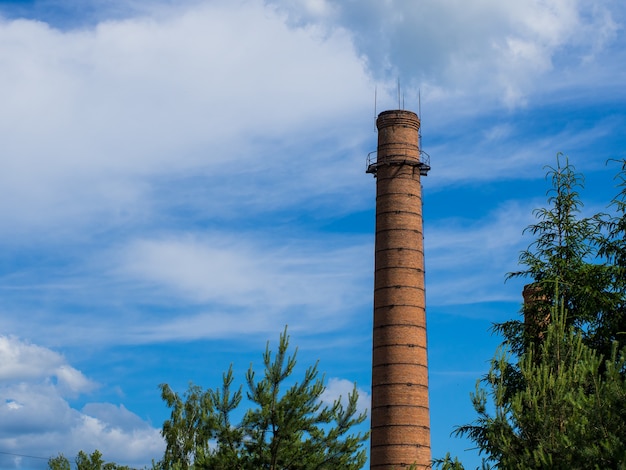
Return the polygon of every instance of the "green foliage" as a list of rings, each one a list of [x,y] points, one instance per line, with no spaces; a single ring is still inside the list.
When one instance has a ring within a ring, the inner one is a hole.
[[[259,380],[251,366],[246,375],[247,398],[253,406],[246,411],[239,423],[233,423],[231,417],[242,402],[243,394],[241,387],[233,391],[233,379],[232,367],[223,376],[223,388],[204,391],[196,385],[191,385],[183,397],[172,391],[166,383],[160,386],[163,399],[172,410],[170,419],[165,422],[162,431],[167,447],[159,468],[180,470],[195,469],[359,469],[364,465],[366,458],[363,444],[367,439],[367,434],[351,434],[350,430],[365,420],[366,415],[357,413],[358,394],[355,387],[345,406],[338,400],[328,407],[320,401],[325,388],[322,379],[318,377],[317,364],[307,369],[302,380],[285,389],[285,382],[292,376],[296,363],[296,353],[288,355],[288,338],[286,330],[280,336],[277,352],[273,355],[268,344],[263,355],[264,374]]]
[[[512,393],[508,393],[506,379],[510,365],[508,353],[500,351],[493,360],[485,382],[491,391],[489,395],[479,382],[472,399],[478,418],[473,424],[459,427],[454,433],[468,436],[488,459],[502,469],[583,469],[626,468],[626,381],[622,374],[626,367],[626,348],[619,352],[615,346],[610,357],[604,358],[583,342],[582,335],[567,325],[564,306],[560,304],[560,310],[555,307],[551,312],[553,320],[548,326],[545,339],[537,346],[533,343],[517,364],[524,386]],[[492,400],[493,410],[489,411],[488,398]]]
[[[78,454],[76,458],[76,462],[77,470],[101,470],[104,464],[104,460],[102,458],[102,454],[96,449],[90,456],[81,450]]]
[[[59,454],[59,455],[48,460],[48,470],[71,470],[71,466],[69,461],[63,454]]]
[[[493,359],[488,375],[479,381],[471,398],[478,417],[473,423],[457,428],[454,434],[469,437],[484,457],[483,468],[516,469],[585,469],[626,468],[626,160],[622,161],[617,178],[619,193],[610,204],[614,214],[599,214],[586,218],[580,216],[582,204],[578,190],[583,187],[583,179],[560,153],[555,167],[547,167],[552,187],[548,193],[548,207],[536,210],[537,222],[525,229],[536,238],[520,256],[521,270],[508,276],[529,278],[530,297],[523,310],[524,320],[513,320],[494,326],[495,330],[504,336],[505,341]],[[433,463],[441,469],[463,469],[461,462],[448,456]]]
[[[600,214],[589,218],[579,217],[582,205],[579,190],[583,188],[584,177],[579,174],[566,158],[558,154],[556,167],[547,167],[547,176],[553,185],[548,192],[548,207],[533,211],[538,221],[524,230],[536,237],[529,247],[520,254],[519,260],[524,269],[510,274],[506,277],[524,277],[530,280],[538,294],[536,300],[525,307],[524,314],[527,321],[514,320],[495,326],[495,330],[503,334],[514,354],[520,354],[541,334],[547,323],[541,321],[555,301],[553,296],[555,283],[559,284],[561,300],[566,311],[568,322],[582,332],[585,342],[606,355],[611,351],[615,327],[616,313],[624,302],[625,279],[617,275],[614,265],[610,262],[620,235],[614,219],[604,220],[607,216]],[[613,233],[605,234],[610,224]]]
[[[88,454],[81,450],[76,457],[75,462],[75,470],[134,470],[127,466],[121,466],[111,462],[109,463],[105,463],[100,452],[96,449],[92,454]],[[71,470],[71,465],[68,459],[63,454],[59,454],[58,456],[48,460],[48,470]]]
[[[464,470],[464,467],[460,461],[455,456],[454,460],[448,452],[443,459],[435,459],[433,462],[433,466],[442,470]]]
[[[626,345],[626,159],[619,162],[621,167],[615,178],[620,193],[612,200],[610,206],[614,211],[614,215],[602,214],[595,216],[604,232],[599,240],[599,255],[606,259],[606,263],[610,270],[611,284],[614,295],[618,299],[611,315],[608,315],[603,323],[598,329],[598,335],[617,342],[621,346]]]

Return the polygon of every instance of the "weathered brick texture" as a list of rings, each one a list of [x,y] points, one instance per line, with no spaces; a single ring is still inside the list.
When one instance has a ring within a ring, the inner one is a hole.
[[[429,468],[431,461],[425,302],[422,205],[420,174],[419,131],[420,122],[416,114],[407,110],[381,112],[377,120],[378,129],[376,219],[373,350],[370,465],[372,469],[399,469],[415,463],[420,468]]]
[[[399,268],[406,267],[414,268],[417,266],[424,266],[424,256],[423,252],[411,247],[410,249],[405,249],[399,248],[382,250],[375,253],[375,257],[376,269],[380,270],[389,267]]]
[[[388,286],[381,286],[375,287],[374,297],[374,307],[375,311],[384,306],[393,306],[396,308],[395,315],[402,315],[400,306],[416,306],[424,308],[425,294],[421,288],[412,286],[410,281],[405,279],[403,284],[392,284]],[[375,276],[380,273],[375,273]],[[387,275],[388,278],[392,276]],[[377,281],[376,279],[375,286]]]
[[[426,344],[424,341],[424,333],[421,326],[412,325],[407,321],[397,324],[384,324],[374,328],[374,341],[378,347],[389,345],[405,344],[409,345],[418,344],[425,348]],[[419,364],[420,368],[424,366],[423,364]]]
[[[392,407],[380,407],[376,408],[371,411],[371,416],[375,421],[386,420],[392,420],[397,424],[403,425],[404,424],[408,424],[412,425],[418,422],[422,422],[424,420],[428,420],[429,414],[428,408],[415,406],[406,406],[404,407],[398,406]]]
[[[387,444],[383,446],[372,446],[370,454],[370,468],[373,470],[387,470],[392,469],[399,470],[408,468],[415,461],[430,461],[431,456],[430,447],[415,447],[411,445],[393,445]],[[427,432],[424,438],[429,437],[429,432]],[[428,467],[422,466],[421,467],[430,469],[430,463]]]

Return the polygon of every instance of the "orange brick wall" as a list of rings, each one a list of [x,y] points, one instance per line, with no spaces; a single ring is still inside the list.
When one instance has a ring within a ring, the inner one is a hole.
[[[382,112],[377,119],[378,131],[375,266],[371,426],[370,469],[400,469],[415,463],[421,468],[429,468],[431,463],[425,302],[422,207],[419,161],[418,131],[420,123],[416,114],[409,111],[399,110]]]

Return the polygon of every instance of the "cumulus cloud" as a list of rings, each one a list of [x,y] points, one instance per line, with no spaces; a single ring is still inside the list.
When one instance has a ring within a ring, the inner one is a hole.
[[[77,395],[86,393],[94,389],[95,384],[79,371],[68,364],[62,355],[47,348],[32,344],[13,337],[0,337],[0,362],[2,366],[0,374],[0,447],[4,452],[46,458],[62,452],[70,458],[80,450],[90,451],[97,448],[105,454],[107,459],[142,465],[149,463],[152,458],[158,458],[164,447],[158,430],[125,408],[108,403],[89,403],[79,410],[73,407],[68,399]],[[4,468],[20,467],[23,463],[19,459],[9,458],[4,454],[2,464]]]
[[[359,103],[369,92],[361,61],[355,55],[347,33],[338,30],[328,37],[317,33],[313,27],[294,31],[286,27],[279,15],[257,2],[214,2],[198,4],[194,2],[161,16],[158,6],[131,18],[102,22],[90,28],[60,30],[41,22],[22,19],[0,22],[0,40],[7,45],[0,52],[0,63],[7,72],[0,80],[0,98],[3,103],[0,137],[4,143],[0,212],[13,228],[40,226],[53,222],[101,219],[120,220],[150,211],[151,183],[156,175],[162,178],[197,172],[206,173],[208,168],[230,175],[266,166],[277,155],[262,155],[263,141],[270,142],[313,124],[327,128],[325,118]]]
[[[321,397],[322,402],[331,405],[339,399],[345,408],[348,398],[355,388],[356,384],[346,379],[344,379],[333,377],[328,380],[325,390]],[[357,407],[358,413],[368,412],[371,404],[371,398],[368,392],[361,388],[357,388],[358,396]]]
[[[24,342],[14,337],[0,336],[0,381],[17,381],[30,380],[39,381],[52,378],[56,384],[56,388],[63,393],[73,394],[87,392],[95,388],[96,384],[91,381],[80,372],[66,363],[64,358],[59,354],[46,348]]]
[[[27,243],[36,237],[51,265],[4,276],[0,288],[12,295],[3,308],[3,326],[19,332],[25,327],[15,320],[25,309],[54,324],[28,327],[35,334],[57,333],[60,341],[118,341],[183,339],[231,335],[241,326],[273,331],[297,310],[303,325],[321,316],[332,329],[360,307],[371,300],[356,272],[371,273],[371,240],[351,246],[327,234],[297,234],[298,241],[288,246],[290,220],[326,210],[331,217],[371,207],[373,186],[363,174],[365,153],[375,147],[373,127],[368,120],[373,90],[365,71],[407,69],[449,97],[461,89],[457,79],[482,80],[491,91],[499,73],[516,78],[549,70],[557,51],[600,53],[614,42],[617,25],[611,1],[590,9],[575,2],[529,2],[525,7],[492,1],[461,5],[457,2],[360,2],[304,0],[296,2],[185,2],[180,6],[134,2],[131,14],[78,28],[64,29],[28,19],[0,21],[0,39],[11,47],[1,48],[0,61],[8,72],[0,78],[2,159],[4,171],[0,175],[0,214],[6,222],[0,232],[11,237],[21,230]],[[529,143],[517,123],[489,122],[454,130],[445,111],[437,111],[423,124],[438,131],[426,136],[433,169],[425,185],[434,191],[455,184],[536,176],[545,157],[566,146],[574,148],[620,128],[621,122],[605,122],[586,130],[574,127],[549,139]],[[170,307],[178,301],[183,304],[145,323],[140,305],[158,300]],[[75,388],[87,386],[69,370],[59,370],[57,380]],[[281,234],[260,233],[265,214],[276,216]],[[443,236],[465,239],[466,226],[447,223]],[[601,36],[573,37],[571,32],[594,26],[604,26]],[[44,296],[57,304],[53,313],[32,304]],[[518,64],[508,72],[504,56]],[[188,235],[174,233],[181,221]],[[255,226],[257,240],[243,232]],[[298,215],[279,212],[297,207]],[[218,236],[197,236],[212,229]]]
[[[568,69],[577,70],[584,81],[596,74],[588,65],[598,68],[597,60],[607,47],[613,46],[620,28],[617,2],[607,0],[591,4],[582,1],[540,0],[506,3],[495,0],[476,2],[452,1],[442,2],[434,0],[418,2],[365,0],[357,3],[332,0],[286,2],[281,0],[272,0],[288,14],[294,24],[321,23],[330,28],[338,25],[351,31],[358,49],[367,59],[370,71],[382,80],[399,77],[405,82],[421,86],[426,97],[439,102],[442,98],[459,100],[468,95],[490,96],[509,106],[518,106],[525,103],[529,94],[541,88],[538,83],[547,80],[557,63],[566,62]],[[605,62],[605,73],[613,67]]]
[[[308,301],[326,284],[318,269],[306,282],[298,280],[297,259],[281,263],[282,274],[228,251],[219,255],[209,245],[151,238],[153,233],[181,222],[221,228],[251,219],[298,205],[299,212],[325,207],[340,215],[366,205],[357,188],[365,186],[363,141],[372,140],[369,112],[371,85],[346,30],[327,32],[313,25],[293,30],[285,24],[283,15],[259,1],[215,2],[136,2],[121,17],[106,7],[101,20],[67,28],[27,18],[0,20],[0,63],[8,72],[0,78],[0,137],[3,147],[0,181],[0,243],[6,243],[17,268],[0,278],[0,289],[11,294],[2,308],[2,327],[25,335],[26,326],[17,319],[26,312],[39,320],[28,326],[28,334],[46,336],[53,330],[59,343],[90,340],[124,341],[125,334],[109,324],[112,317],[125,324],[142,315],[133,310],[148,284],[165,286],[191,303],[222,301],[227,293],[236,294],[227,304],[236,306],[262,299],[278,308]],[[137,250],[119,270],[106,258],[122,244]],[[247,248],[245,255],[268,263],[266,244]],[[181,279],[167,278],[165,263],[178,256],[171,264]],[[346,302],[335,290],[329,302],[333,310]],[[59,376],[75,386],[77,378],[67,370]],[[195,256],[210,263],[205,269],[188,259]],[[184,312],[203,319],[207,309]],[[232,263],[232,269],[219,274],[218,265]],[[281,288],[291,292],[291,300],[282,301]],[[207,296],[206,281],[211,279],[213,294]],[[103,2],[110,6],[125,6],[127,2]],[[27,254],[36,246],[42,258]],[[191,272],[207,278],[192,280]],[[271,247],[271,252],[280,258],[281,251]],[[319,256],[308,250],[309,261]],[[219,313],[230,316],[232,308]],[[253,280],[266,277],[274,282]]]

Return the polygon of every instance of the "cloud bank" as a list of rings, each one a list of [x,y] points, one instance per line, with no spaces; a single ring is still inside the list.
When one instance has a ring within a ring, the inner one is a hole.
[[[546,89],[558,89],[564,86],[584,85],[590,74],[595,75],[599,72],[614,85],[618,84],[611,77],[614,68],[603,60],[607,52],[619,47],[616,40],[621,29],[621,16],[618,3],[611,0],[593,2],[552,0],[548,1],[532,0],[510,4],[494,0],[476,2],[427,0],[418,3],[399,0],[379,1],[343,2],[336,0],[304,0],[293,2],[276,0],[270,2],[285,11],[293,24],[324,24],[329,30],[339,26],[350,31],[358,51],[365,58],[372,74],[384,80],[400,77],[404,83],[421,86],[425,96],[438,102],[444,99],[464,100],[471,96],[489,97],[511,107],[527,104],[528,96]],[[546,87],[545,81],[560,80]]]
[[[80,409],[72,407],[72,399],[89,394],[97,388],[96,384],[66,362],[60,354],[50,349],[29,343],[14,337],[0,336],[0,431],[0,448],[3,452],[0,461],[3,468],[32,468],[35,456],[43,461],[63,451],[70,460],[82,449],[88,452],[98,449],[109,459],[114,459],[119,463],[143,465],[159,455],[165,447],[159,431],[122,406],[109,403],[87,403]]]

